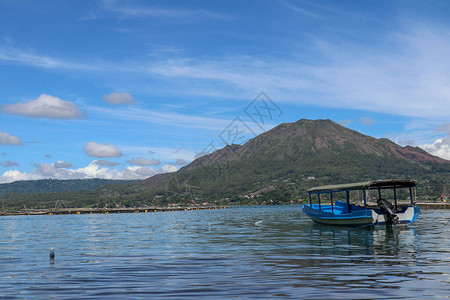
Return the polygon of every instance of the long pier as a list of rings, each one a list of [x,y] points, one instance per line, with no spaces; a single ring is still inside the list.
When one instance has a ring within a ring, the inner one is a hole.
[[[191,211],[205,210],[220,209],[225,209],[229,206],[175,206],[173,207],[153,207],[111,208],[69,208],[47,209],[25,209],[18,211],[0,211],[0,216],[23,215],[52,215],[75,214],[104,214],[127,213],[145,213],[156,212]]]

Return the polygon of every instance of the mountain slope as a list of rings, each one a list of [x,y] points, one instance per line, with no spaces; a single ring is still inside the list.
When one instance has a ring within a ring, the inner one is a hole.
[[[307,197],[307,189],[314,186],[370,180],[395,178],[414,179],[419,180],[418,193],[419,199],[436,198],[442,191],[444,185],[450,174],[450,162],[432,155],[416,147],[402,147],[387,139],[377,139],[339,125],[329,120],[302,120],[292,123],[284,123],[250,140],[243,145],[229,145],[213,153],[201,157],[174,173],[160,174],[139,182],[126,185],[105,186],[96,190],[77,192],[65,192],[29,195],[7,195],[3,201],[8,209],[25,207],[50,208],[63,200],[66,207],[100,207],[146,205],[165,205],[171,203],[206,202],[248,204],[281,203],[296,203],[297,199]]]
[[[137,184],[142,187],[180,192],[192,186],[206,194],[222,197],[239,193],[246,193],[260,189],[274,182],[287,179],[292,184],[297,184],[303,192],[310,185],[358,181],[365,179],[392,178],[412,178],[429,180],[428,175],[435,174],[439,179],[450,171],[450,162],[430,154],[417,147],[402,147],[385,138],[377,139],[339,125],[329,120],[307,120],[303,119],[293,123],[284,123],[254,138],[243,145],[231,145],[196,160],[175,173],[157,175]],[[309,177],[317,178],[313,182],[305,180]]]

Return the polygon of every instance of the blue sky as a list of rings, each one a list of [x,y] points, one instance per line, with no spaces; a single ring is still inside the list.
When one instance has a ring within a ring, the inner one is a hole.
[[[302,118],[312,119],[327,118],[368,135],[388,138],[402,145],[419,146],[433,154],[450,160],[450,3],[446,1],[150,1],[0,1],[0,182],[47,178],[67,179],[95,177],[121,179],[145,178],[158,173],[175,171],[198,156],[232,143],[243,143],[248,139],[283,122],[293,122]],[[240,135],[230,134],[235,129]]]

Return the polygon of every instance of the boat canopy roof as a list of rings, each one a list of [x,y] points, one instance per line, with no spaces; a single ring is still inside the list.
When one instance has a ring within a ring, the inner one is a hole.
[[[416,186],[417,182],[413,180],[391,179],[389,180],[380,180],[363,182],[343,184],[314,187],[308,190],[308,192],[318,192],[337,191],[335,192],[341,191],[356,190],[379,189],[377,188],[383,189],[387,189],[407,187],[411,187]]]

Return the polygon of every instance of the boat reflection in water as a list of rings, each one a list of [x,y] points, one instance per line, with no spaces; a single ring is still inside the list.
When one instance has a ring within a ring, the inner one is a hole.
[[[350,263],[375,262],[394,264],[398,262],[403,265],[406,263],[415,265],[417,253],[415,229],[400,227],[384,227],[372,228],[368,227],[355,229],[351,228],[326,226],[317,224],[314,224],[310,231],[312,245],[308,252],[317,258],[317,265],[325,263],[329,266],[333,261],[328,260],[322,261],[322,257],[335,258],[334,262],[339,264],[343,262]]]

